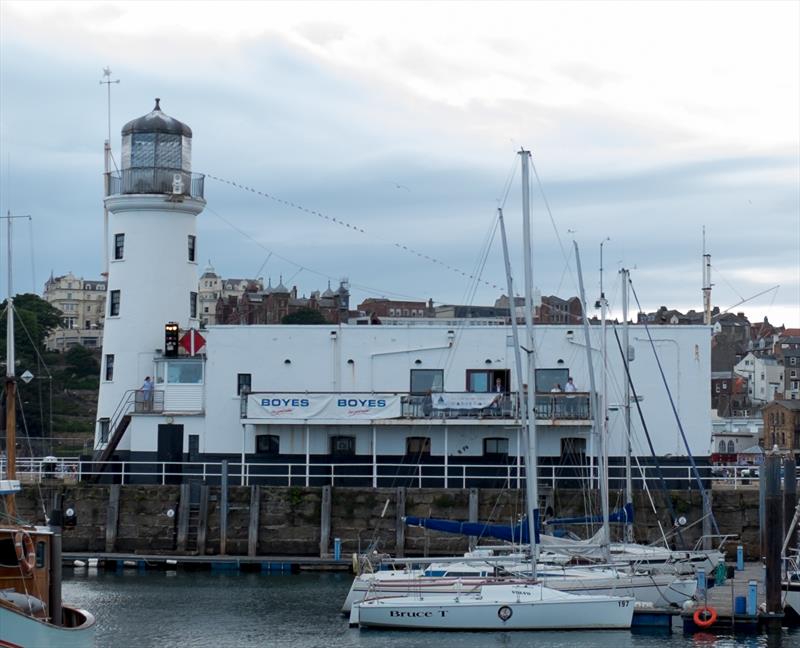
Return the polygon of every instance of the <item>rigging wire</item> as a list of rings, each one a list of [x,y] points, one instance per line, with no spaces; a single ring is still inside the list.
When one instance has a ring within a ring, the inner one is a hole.
[[[363,234],[392,245],[398,249],[470,279],[476,279],[475,274],[470,274],[436,257],[426,254],[404,244],[390,240],[370,232],[359,226],[304,206],[294,202],[282,199],[270,193],[211,174],[206,173],[206,177],[254,194],[330,222],[355,232]],[[498,284],[479,278],[480,283],[495,289],[499,289]]]

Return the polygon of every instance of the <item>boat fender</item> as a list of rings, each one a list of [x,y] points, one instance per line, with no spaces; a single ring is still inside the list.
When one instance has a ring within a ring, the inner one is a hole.
[[[357,553],[353,553],[352,556],[352,566],[353,572],[357,577],[360,573],[359,564],[359,557]]]
[[[35,554],[33,541],[28,533],[24,531],[17,531],[15,535],[15,547],[17,560],[24,575],[28,575],[33,571],[35,564]]]
[[[701,628],[707,628],[713,625],[716,621],[718,617],[717,612],[713,607],[705,606],[694,611],[693,620],[696,625]]]

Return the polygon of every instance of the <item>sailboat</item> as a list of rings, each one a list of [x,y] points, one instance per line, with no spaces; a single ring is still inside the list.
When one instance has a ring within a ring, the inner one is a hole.
[[[535,400],[535,357],[529,353],[527,379],[526,441],[525,445],[527,521],[530,546],[529,578],[518,582],[486,581],[464,593],[461,580],[456,580],[454,593],[446,592],[430,597],[418,589],[403,596],[369,597],[351,606],[350,624],[362,627],[451,630],[508,630],[625,629],[631,627],[635,600],[629,596],[572,594],[547,587],[537,575],[539,514],[538,505],[536,420],[533,409]],[[533,346],[532,297],[533,289],[530,241],[529,152],[522,150],[523,228],[525,272],[526,335],[528,345]],[[511,317],[517,371],[521,377],[520,345],[515,318]],[[509,294],[513,295],[509,268],[506,260]],[[504,251],[508,245],[502,228]]]
[[[53,526],[38,526],[26,524],[17,517],[15,496],[21,489],[16,473],[16,389],[14,339],[14,309],[11,286],[11,220],[8,216],[9,264],[7,315],[7,356],[5,386],[6,410],[6,450],[5,475],[0,474],[0,497],[5,505],[5,510],[0,512],[0,645],[18,648],[39,648],[43,646],[57,646],[61,648],[81,648],[94,646],[95,617],[87,611],[62,604],[61,597],[61,537],[59,529]],[[60,518],[60,512],[52,511],[51,524]]]

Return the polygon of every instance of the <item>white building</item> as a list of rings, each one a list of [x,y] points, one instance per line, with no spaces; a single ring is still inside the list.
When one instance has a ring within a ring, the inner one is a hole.
[[[277,464],[292,464],[306,480],[338,470],[372,473],[374,486],[381,464],[400,464],[423,481],[418,465],[463,485],[476,466],[518,466],[522,452],[516,393],[521,386],[515,367],[510,326],[432,325],[209,326],[203,333],[206,343],[200,354],[168,356],[163,326],[175,321],[183,332],[198,327],[194,222],[204,206],[201,178],[189,176],[190,129],[157,109],[151,114],[127,124],[123,130],[123,168],[106,202],[111,214],[111,231],[125,234],[125,256],[111,264],[103,372],[98,409],[97,447],[124,459],[169,462],[227,459],[237,462]],[[710,373],[710,328],[702,326],[662,326],[651,328],[652,344],[643,325],[630,329],[631,373],[656,454],[679,459],[688,453],[707,457],[711,435],[709,379]],[[582,327],[555,325],[536,329],[538,452],[544,463],[577,464],[593,461],[598,449],[592,423],[593,404]],[[610,455],[619,458],[626,452],[622,412],[624,369],[609,333]],[[633,453],[646,458],[650,452],[634,410]],[[590,346],[598,385],[601,366],[599,326],[593,326]],[[167,169],[156,168],[164,144],[180,154]],[[551,386],[565,383],[572,375],[578,393],[551,393]],[[139,388],[147,375],[156,379],[153,399]],[[131,180],[178,175],[174,185]],[[670,397],[679,415],[686,441],[674,416]],[[397,465],[388,465],[382,475],[396,475]],[[264,474],[263,465],[251,474]]]
[[[738,363],[734,367],[735,374],[748,378],[748,395],[752,404],[762,405],[775,399],[776,393],[782,391],[784,382],[784,368],[772,357],[759,357],[750,352]]]
[[[65,351],[72,347],[79,345],[89,348],[96,348],[102,346],[106,290],[106,282],[102,280],[86,280],[71,273],[61,276],[51,276],[45,284],[43,298],[63,313],[63,326],[56,329],[44,340],[47,350]]]

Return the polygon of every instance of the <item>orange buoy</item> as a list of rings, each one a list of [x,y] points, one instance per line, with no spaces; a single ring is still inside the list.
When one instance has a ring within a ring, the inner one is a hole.
[[[694,624],[701,628],[707,628],[713,625],[716,621],[718,617],[717,611],[713,607],[705,606],[698,609],[694,612],[693,618]]]

